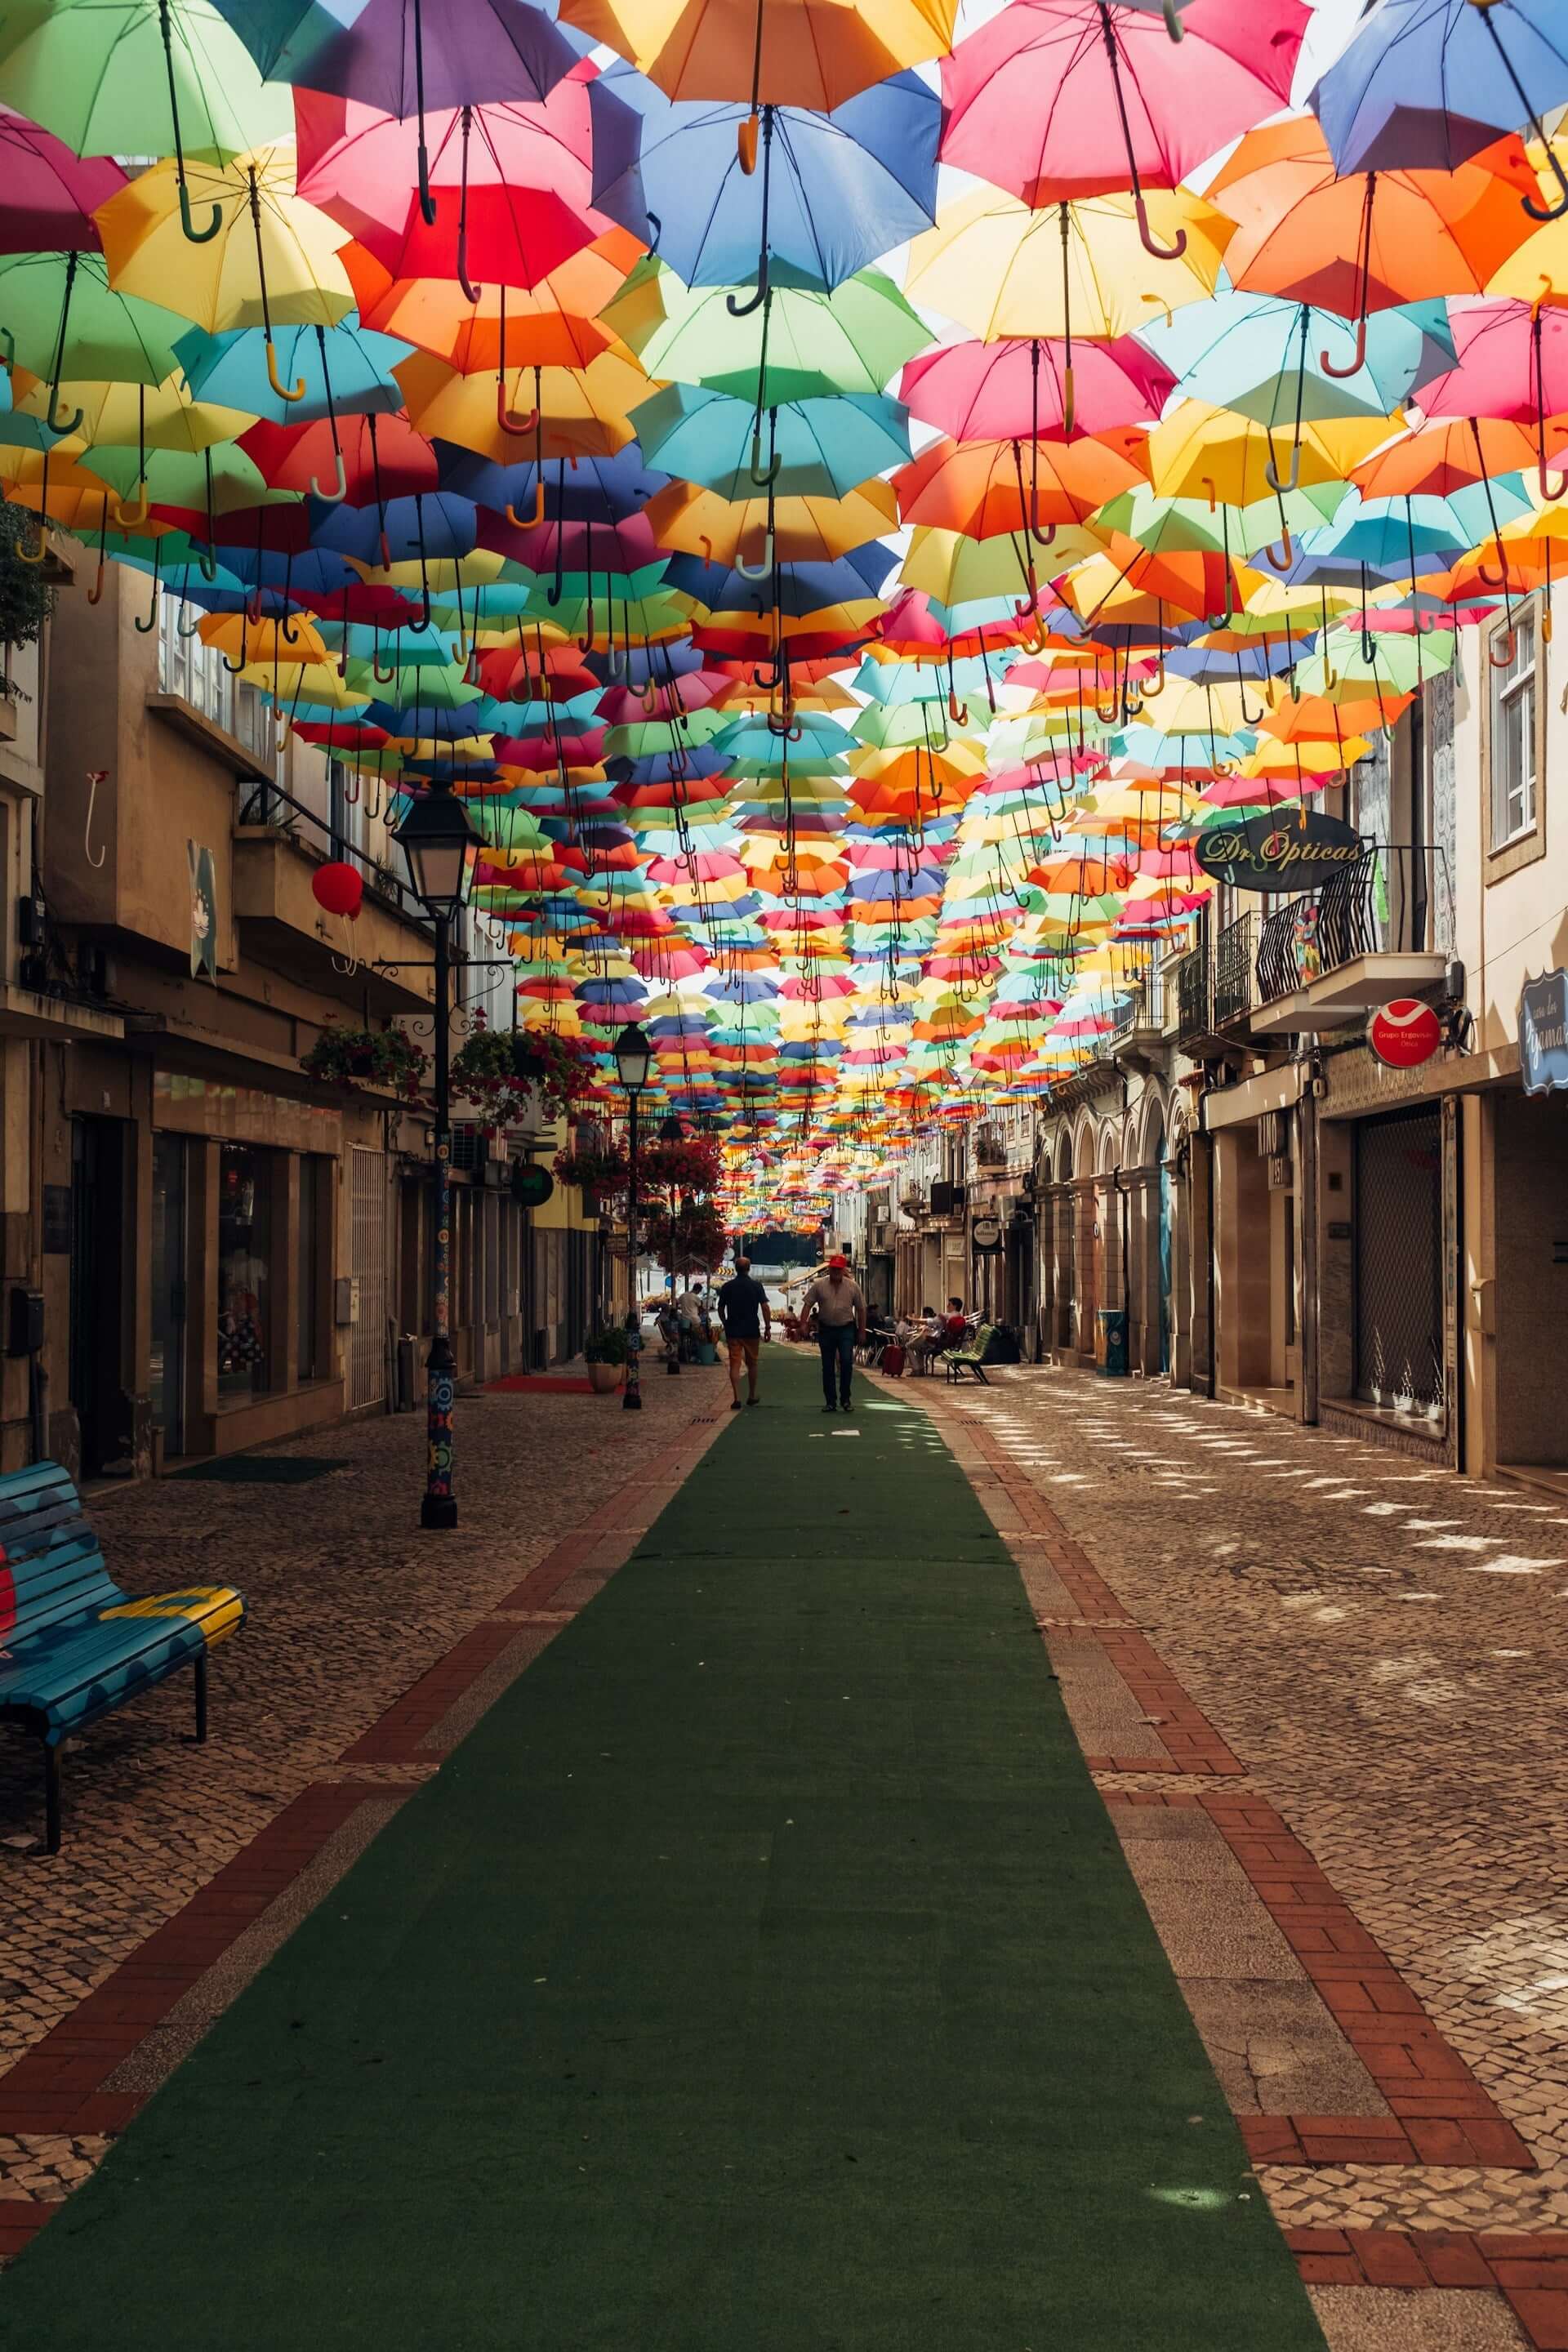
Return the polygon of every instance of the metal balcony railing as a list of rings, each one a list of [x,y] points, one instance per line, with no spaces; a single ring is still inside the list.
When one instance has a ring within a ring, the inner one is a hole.
[[[1213,1018],[1215,1028],[1245,1019],[1258,1001],[1254,974],[1263,925],[1258,910],[1249,910],[1220,930],[1215,944],[1213,983]]]
[[[1430,845],[1368,843],[1361,859],[1316,892],[1301,895],[1273,908],[1262,923],[1256,962],[1258,1002],[1270,1003],[1363,955],[1437,952],[1453,935],[1452,886],[1446,854]]]
[[[317,813],[273,782],[258,782],[241,805],[237,823],[241,826],[267,826],[288,835],[307,856],[351,864],[361,872],[367,894],[384,903],[408,923],[427,931],[430,922],[419,900],[401,878],[337,831]]]
[[[1206,916],[1200,916],[1194,947],[1164,965],[1166,1027],[1179,1046],[1186,1046],[1210,1033],[1212,1026],[1209,949]]]

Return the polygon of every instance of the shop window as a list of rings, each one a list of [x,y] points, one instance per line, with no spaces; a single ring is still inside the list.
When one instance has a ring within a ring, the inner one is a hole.
[[[218,1214],[218,1388],[220,1400],[240,1400],[268,1392],[270,1383],[270,1299],[272,1269],[271,1159],[268,1153],[248,1146],[225,1143],[221,1146]]]
[[[1514,614],[1512,625],[1492,632],[1488,649],[1499,652],[1506,643],[1510,650],[1506,666],[1489,667],[1490,698],[1491,846],[1500,850],[1533,831],[1537,822],[1537,765],[1536,621],[1532,611],[1521,606]]]
[[[297,1333],[297,1378],[301,1383],[321,1376],[320,1342],[323,1281],[325,1276],[322,1223],[323,1170],[330,1164],[314,1156],[300,1156],[299,1165],[298,1252],[296,1265]]]

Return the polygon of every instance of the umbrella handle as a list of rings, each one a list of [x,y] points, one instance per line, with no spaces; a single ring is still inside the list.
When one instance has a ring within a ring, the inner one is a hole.
[[[247,622],[252,625],[258,625],[262,618],[262,586],[259,580],[247,599],[243,609]]]
[[[49,401],[45,421],[48,429],[61,438],[67,437],[78,431],[82,424],[84,412],[79,405],[70,419],[63,423],[57,420],[55,414],[58,400],[58,380],[51,387]]]
[[[334,451],[335,480],[332,489],[324,489],[313,474],[309,480],[311,495],[325,503],[335,504],[342,502],[346,495],[347,483],[345,463],[341,448]]]
[[[1163,0],[1163,10],[1164,21],[1169,37],[1173,43],[1180,43],[1185,37],[1178,11],[1177,0]]]
[[[14,371],[16,362],[15,352],[15,340],[13,331],[7,327],[0,326],[0,364],[4,364],[7,371]]]
[[[1207,493],[1208,509],[1212,516],[1217,509],[1217,486],[1213,477],[1202,477],[1200,480],[1200,487]]]
[[[1282,478],[1279,473],[1275,459],[1271,455],[1266,465],[1265,477],[1268,487],[1279,495],[1298,488],[1301,458],[1300,445],[1299,441],[1292,445],[1289,472]]]
[[[183,233],[188,241],[198,245],[212,241],[217,235],[223,223],[223,210],[220,204],[212,205],[209,222],[205,228],[196,228],[187,186],[182,171],[176,184]]]
[[[752,314],[763,305],[767,299],[769,290],[769,276],[768,257],[765,250],[760,259],[757,290],[750,299],[741,303],[733,294],[726,295],[726,308],[731,317],[741,318]]]
[[[198,558],[198,567],[204,579],[209,583],[216,581],[218,569],[216,555],[209,544],[204,548]]]
[[[420,617],[407,623],[411,634],[421,634],[428,630],[430,624],[430,599],[427,590],[422,590],[419,610]]]
[[[383,671],[379,648],[375,648],[373,652],[373,676],[376,683],[388,686],[395,682],[396,676],[395,663]]]
[[[1357,318],[1355,345],[1350,363],[1342,368],[1334,364],[1326,350],[1320,352],[1320,365],[1326,375],[1337,381],[1345,381],[1359,373],[1365,363],[1368,320],[1364,309]]]
[[[512,437],[524,437],[536,429],[540,422],[540,409],[537,402],[526,417],[519,418],[510,412],[507,400],[504,375],[498,375],[496,396],[496,414],[498,425],[503,433]]]
[[[87,601],[89,605],[95,606],[101,602],[103,592],[107,560],[100,554],[98,562],[93,587],[87,592]]]
[[[1282,547],[1280,552],[1271,546],[1265,551],[1266,559],[1277,573],[1282,574],[1289,566],[1292,561],[1293,551],[1290,529],[1288,524],[1283,528]]]
[[[765,469],[761,464],[762,436],[760,415],[752,432],[750,468],[750,477],[753,484],[760,488],[766,488],[777,480],[782,466],[782,455],[775,450]]]
[[[119,527],[133,530],[139,530],[147,521],[150,510],[145,475],[139,478],[137,486],[141,495],[139,507],[127,507],[122,500],[119,504],[117,521]]]
[[[741,121],[737,126],[737,155],[741,170],[748,177],[753,174],[756,167],[760,128],[760,117],[754,110]]]
[[[154,556],[149,612],[146,620],[133,616],[133,626],[138,634],[150,634],[156,625],[162,592],[159,572],[159,542],[154,541]],[[39,558],[34,560],[42,560],[42,530],[40,525]]]
[[[15,546],[15,552],[18,560],[30,565],[42,565],[47,551],[45,537],[45,519],[41,509],[38,519],[37,547],[30,551],[22,538],[18,538]]]
[[[962,729],[967,726],[969,718],[967,703],[959,705],[954,689],[950,689],[948,703],[949,715],[952,724]]]
[[[428,152],[423,135],[420,136],[417,152],[419,203],[421,214],[426,226],[434,226],[437,217],[437,205],[430,190]]]
[[[1502,670],[1509,667],[1514,656],[1516,635],[1514,629],[1510,627],[1500,636],[1494,635],[1488,646],[1488,660],[1494,670]]]
[[[379,551],[381,559],[381,569],[389,572],[392,567],[392,562],[388,535],[384,527],[379,533]]]
[[[265,350],[268,380],[275,395],[283,402],[292,404],[303,400],[307,391],[306,378],[300,376],[291,390],[285,386],[279,373],[276,348],[271,337],[268,333],[265,340]]]
[[[508,502],[504,509],[505,518],[513,528],[521,530],[532,530],[540,528],[544,520],[544,485],[542,472],[536,480],[533,511],[528,518],[520,518],[512,502]]]
[[[1477,571],[1479,581],[1488,588],[1496,592],[1506,590],[1508,580],[1506,560],[1500,560],[1495,572],[1487,564],[1478,561]]]
[[[1543,500],[1550,504],[1559,502],[1568,491],[1568,474],[1564,475],[1554,486],[1551,480],[1543,448],[1538,465],[1538,485]]]
[[[187,641],[198,634],[200,624],[200,616],[194,620],[188,628],[185,625],[183,611],[176,618],[175,627],[177,635],[183,640]]]
[[[1142,244],[1152,257],[1170,261],[1181,258],[1187,247],[1187,234],[1184,228],[1178,228],[1173,245],[1168,247],[1163,246],[1155,239],[1149,222],[1146,200],[1140,191],[1135,196],[1134,208]]]

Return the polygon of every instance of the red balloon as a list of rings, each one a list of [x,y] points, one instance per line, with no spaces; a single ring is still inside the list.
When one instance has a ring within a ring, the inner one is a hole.
[[[363,902],[363,882],[359,870],[344,862],[332,862],[321,866],[312,876],[312,890],[319,903],[330,913],[353,919],[357,917]]]

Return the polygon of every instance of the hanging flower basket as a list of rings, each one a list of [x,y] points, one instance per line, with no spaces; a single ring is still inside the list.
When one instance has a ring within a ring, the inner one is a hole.
[[[679,1274],[716,1271],[723,1261],[726,1246],[726,1232],[722,1213],[714,1202],[696,1202],[677,1209],[673,1213],[661,1204],[644,1205],[640,1217],[643,1242],[652,1256]]]
[[[497,1127],[523,1123],[532,1108],[534,1085],[520,1073],[514,1050],[516,1041],[511,1032],[492,1030],[476,1018],[476,1025],[451,1061],[450,1079],[453,1097],[474,1105],[486,1123]]]
[[[711,1193],[720,1184],[721,1169],[720,1148],[715,1138],[698,1137],[668,1142],[652,1141],[639,1156],[639,1180],[644,1180],[650,1189],[692,1193]]]
[[[410,1099],[417,1099],[427,1066],[427,1057],[423,1049],[399,1029],[376,1031],[330,1024],[323,1028],[300,1063],[306,1075],[352,1091],[362,1086],[394,1091]]]
[[[578,1041],[544,1030],[526,1030],[503,1034],[518,1079],[538,1088],[546,1117],[561,1117],[591,1089],[595,1076],[590,1049]]]
[[[552,1171],[560,1182],[579,1186],[590,1206],[627,1190],[630,1171],[625,1150],[602,1144],[581,1143],[556,1155]]]

